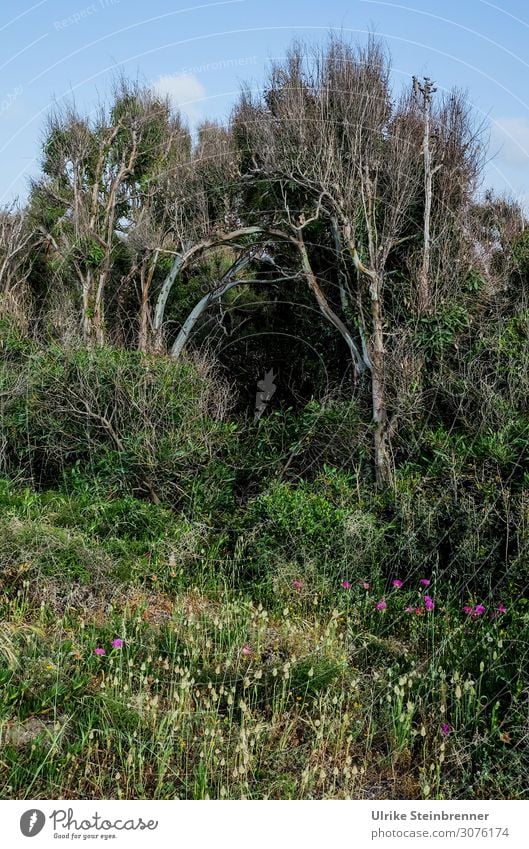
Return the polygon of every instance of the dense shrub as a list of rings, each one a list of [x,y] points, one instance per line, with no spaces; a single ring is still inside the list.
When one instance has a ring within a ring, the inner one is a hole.
[[[222,421],[226,405],[225,386],[199,374],[195,366],[189,362],[171,363],[168,359],[109,349],[87,350],[33,349],[15,364],[4,358],[0,371],[2,399],[3,470],[40,485],[52,485],[74,468],[102,481],[115,493],[130,492],[171,504],[181,502],[189,496],[193,478],[200,473],[207,487],[207,465],[225,447],[234,427]]]

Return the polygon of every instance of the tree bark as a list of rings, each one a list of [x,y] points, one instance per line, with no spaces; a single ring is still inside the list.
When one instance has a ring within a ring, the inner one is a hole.
[[[329,305],[318,283],[310,262],[301,231],[300,232],[299,240],[297,243],[301,258],[302,265],[308,284],[316,299],[322,313],[325,317],[339,332],[349,348],[353,365],[355,380],[361,376],[366,368],[363,358],[349,330],[341,320],[334,312]]]
[[[82,328],[83,342],[87,347],[91,347],[93,343],[93,324],[92,320],[93,306],[93,276],[90,270],[82,278]]]
[[[428,312],[430,305],[430,283],[429,279],[430,267],[430,241],[432,194],[432,174],[430,144],[430,111],[429,104],[425,104],[424,115],[424,136],[423,143],[425,203],[423,237],[424,241],[422,263],[419,275],[418,288],[418,306],[420,315]]]
[[[423,132],[424,186],[424,195],[425,203],[423,229],[423,252],[421,266],[418,277],[418,311],[420,315],[428,313],[431,308],[430,255],[431,249],[431,216],[433,185],[433,176],[440,166],[432,169],[431,138],[431,118],[432,98],[437,89],[429,78],[425,78],[422,84],[414,76],[413,83],[415,96],[420,99],[424,125]]]
[[[160,251],[156,249],[149,263],[143,262],[141,266],[140,273],[141,292],[138,341],[138,350],[144,353],[149,353],[151,346],[151,323],[150,300],[150,291]]]
[[[382,274],[366,267],[361,261],[353,244],[349,242],[353,261],[358,271],[368,277],[371,308],[372,335],[368,349],[368,354],[371,365],[372,412],[374,428],[374,451],[376,483],[379,488],[384,488],[391,485],[393,481],[393,463],[390,449],[385,385],[385,371],[386,367],[382,310],[382,301],[383,279]]]
[[[262,234],[264,230],[260,227],[245,227],[226,234],[199,242],[192,246],[184,247],[183,253],[176,255],[173,265],[162,286],[156,304],[154,318],[154,326],[155,342],[157,350],[161,351],[163,347],[163,325],[166,305],[172,289],[179,275],[191,260],[207,249],[225,244],[248,235]]]
[[[388,426],[385,385],[385,352],[381,304],[382,280],[379,275],[375,275],[370,286],[371,302],[371,314],[373,331],[372,340],[372,348],[370,356],[372,367],[371,377],[372,381],[372,397],[373,419],[375,430],[374,437],[375,469],[377,486],[382,488],[391,485],[393,477],[392,461],[390,452]]]

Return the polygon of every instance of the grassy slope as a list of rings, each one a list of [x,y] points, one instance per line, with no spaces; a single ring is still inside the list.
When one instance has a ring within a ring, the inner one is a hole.
[[[17,491],[6,483],[1,489],[0,554],[2,565],[0,592],[0,797],[5,798],[458,798],[523,798],[526,788],[527,695],[523,684],[529,616],[525,605],[508,598],[486,599],[486,612],[477,618],[464,613],[463,604],[483,601],[440,578],[428,588],[436,609],[425,612],[417,574],[397,590],[372,570],[361,573],[369,588],[362,586],[352,563],[350,574],[329,573],[325,582],[308,561],[274,566],[273,580],[253,576],[241,582],[241,559],[228,559],[203,528],[173,520],[165,509],[127,498],[110,502],[87,495]],[[490,615],[501,601],[508,612]],[[121,648],[111,648],[115,637],[124,640]],[[388,609],[375,609],[383,596]],[[351,577],[351,588],[340,586]]]

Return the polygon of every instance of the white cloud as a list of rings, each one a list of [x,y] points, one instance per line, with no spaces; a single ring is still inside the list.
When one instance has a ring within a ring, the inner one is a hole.
[[[187,117],[191,125],[198,123],[202,117],[201,102],[206,95],[205,89],[201,82],[193,75],[189,74],[162,75],[153,85],[153,89],[162,96],[168,96],[172,106],[179,109],[182,114]]]
[[[507,166],[519,168],[529,166],[529,120],[522,118],[503,118],[493,123],[491,129],[491,145],[490,149],[492,154],[497,154],[497,161]]]

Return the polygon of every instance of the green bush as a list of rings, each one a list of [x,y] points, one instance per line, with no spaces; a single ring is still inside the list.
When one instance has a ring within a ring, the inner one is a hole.
[[[527,275],[529,271],[529,231],[526,227],[515,239],[512,245],[512,253],[516,266],[518,272],[523,275]]]
[[[112,563],[104,550],[91,539],[78,532],[52,526],[42,521],[27,520],[23,521],[13,517],[5,517],[0,522],[0,583],[11,590],[20,589],[27,581],[35,588],[41,578],[53,578],[58,581],[62,589],[67,590],[72,583],[91,584],[98,585],[101,581],[112,581]]]
[[[243,549],[241,556],[244,577],[254,580],[258,575],[266,592],[276,595],[284,590],[292,594],[292,580],[302,579],[312,594],[332,597],[343,580],[363,579],[368,575],[378,575],[386,555],[384,538],[386,530],[385,521],[358,503],[358,496],[350,476],[326,466],[325,471],[312,482],[301,481],[296,485],[275,481],[259,496],[249,503],[245,515],[241,518]]]
[[[74,467],[83,475],[103,481],[108,492],[131,493],[170,504],[181,503],[190,493],[195,476],[200,473],[207,488],[207,467],[232,437],[233,428],[221,420],[225,389],[200,376],[190,362],[174,363],[163,357],[145,357],[137,353],[107,349],[66,351],[54,349],[32,351],[15,368],[5,360],[0,371],[0,386],[5,395],[2,428],[4,439],[4,470],[39,484],[55,485]]]

